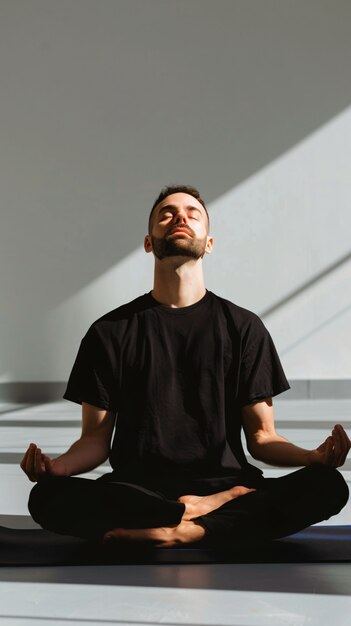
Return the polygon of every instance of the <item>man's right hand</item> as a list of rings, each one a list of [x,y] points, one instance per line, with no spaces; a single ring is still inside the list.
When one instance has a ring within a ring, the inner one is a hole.
[[[32,482],[36,482],[44,475],[49,474],[55,476],[68,476],[67,468],[63,460],[59,457],[56,459],[51,459],[46,455],[42,453],[41,449],[37,447],[35,443],[31,443],[28,448],[20,464],[20,467]]]

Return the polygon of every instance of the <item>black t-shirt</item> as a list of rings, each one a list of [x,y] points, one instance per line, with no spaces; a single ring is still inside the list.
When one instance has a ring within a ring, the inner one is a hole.
[[[241,407],[256,400],[276,395],[290,388],[269,332],[256,314],[206,290],[202,299],[188,307],[172,308],[157,302],[149,292],[105,314],[92,324],[81,342],[63,398],[80,404],[84,401],[95,406],[113,411],[117,415],[110,460],[116,480],[132,481],[147,484],[150,480],[195,479],[244,475],[262,477],[262,471],[247,462],[241,443]]]

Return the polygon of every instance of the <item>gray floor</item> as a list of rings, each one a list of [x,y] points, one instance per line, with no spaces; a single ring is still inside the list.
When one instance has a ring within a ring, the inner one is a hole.
[[[351,563],[308,564],[227,564],[143,565],[51,567],[0,567],[0,625],[54,624],[122,624],[207,625],[264,626],[311,626],[318,625],[349,626],[351,605]],[[26,503],[32,485],[18,466],[28,444],[32,441],[54,456],[66,449],[80,434],[80,406],[64,401],[33,406],[0,404],[0,524],[13,527],[35,527],[28,515]],[[314,448],[325,439],[334,423],[341,423],[350,428],[351,400],[285,400],[274,399],[277,431],[298,445]],[[351,524],[351,502],[341,513],[322,524]],[[265,467],[265,476],[278,476],[294,470]],[[347,481],[351,481],[351,460],[347,460],[342,472]],[[107,465],[85,475],[93,478],[107,471]]]

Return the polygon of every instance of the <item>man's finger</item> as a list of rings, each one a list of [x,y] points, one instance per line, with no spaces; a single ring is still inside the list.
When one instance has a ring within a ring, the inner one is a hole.
[[[317,449],[322,453],[325,453],[328,448],[330,439],[332,439],[331,435],[330,437],[329,435],[318,447]]]
[[[335,454],[335,467],[339,467],[342,463],[346,450],[345,450],[343,441],[341,437],[341,435],[337,427],[335,426],[333,431],[334,435],[335,444],[334,448]]]
[[[326,440],[325,458],[325,462],[330,465],[333,465],[335,461],[334,458],[334,440],[332,436],[329,436]]]
[[[342,443],[340,438],[340,434],[336,426],[335,425],[332,431],[332,435],[334,442],[334,459],[336,463],[337,463],[342,454],[343,450],[342,449]]]
[[[336,427],[340,437],[340,440],[342,443],[343,450],[350,450],[351,446],[351,442],[345,430],[341,424],[337,424]]]
[[[345,461],[350,448],[348,438],[346,433],[341,425],[336,425],[334,428],[335,433],[334,437],[336,442],[337,442],[335,450],[336,460],[336,467],[343,465]]]
[[[338,423],[335,427],[339,441],[340,447],[340,453],[338,458],[337,467],[344,464],[347,456],[349,452],[351,443],[344,428]]]
[[[347,452],[341,457],[340,458],[336,466],[337,467],[341,467],[345,463],[347,456]]]
[[[26,459],[26,463],[24,469],[24,470],[28,477],[32,482],[36,482],[36,478],[34,466],[34,460],[35,456],[36,446],[35,444],[30,444],[30,446],[28,450],[28,454]]]
[[[21,467],[24,472],[27,464],[27,463],[30,447],[28,447],[20,463],[20,467]]]
[[[37,448],[35,456],[35,472],[37,476],[40,476],[45,470],[45,466],[42,459],[42,453],[40,448]]]
[[[31,480],[35,480],[34,476],[35,474],[35,459],[36,445],[34,444],[30,444],[29,452],[26,465],[26,470],[25,470],[28,476]]]
[[[346,430],[345,429],[341,424],[336,425],[338,426],[349,446],[351,449],[351,441],[347,434]]]

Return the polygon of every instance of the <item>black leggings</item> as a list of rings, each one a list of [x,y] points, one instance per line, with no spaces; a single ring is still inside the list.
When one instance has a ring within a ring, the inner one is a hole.
[[[312,465],[278,478],[262,478],[253,485],[234,477],[232,483],[255,487],[255,491],[230,501],[207,514],[194,518],[206,529],[206,536],[195,545],[213,546],[242,544],[243,541],[265,541],[287,536],[339,513],[348,501],[349,489],[339,470],[323,465]],[[185,505],[175,500],[182,495],[206,495],[206,489],[198,488],[195,480],[171,489],[161,488],[136,489],[137,497],[133,497],[133,489],[120,482],[115,481],[107,475],[95,480],[76,477],[59,478],[45,477],[39,480],[30,493],[28,507],[33,519],[45,529],[61,534],[71,535],[91,540],[100,540],[106,531],[116,527],[133,528],[143,528],[175,525],[179,523],[185,510]],[[207,489],[208,494],[227,489],[232,486],[226,477],[221,489]]]

